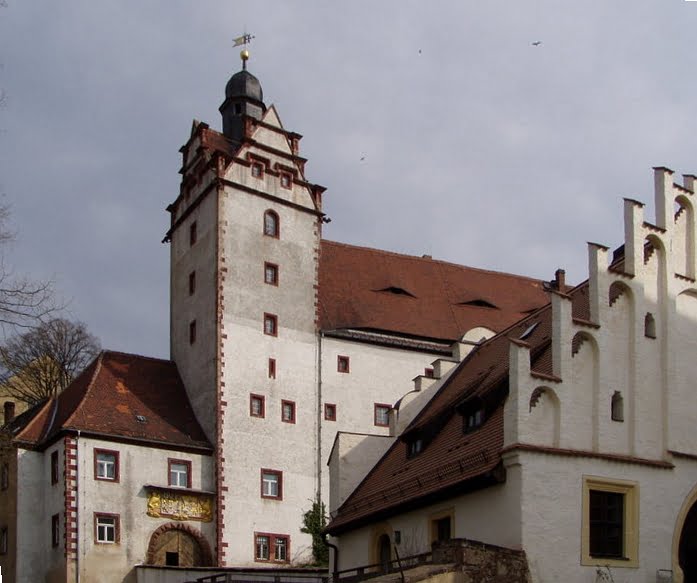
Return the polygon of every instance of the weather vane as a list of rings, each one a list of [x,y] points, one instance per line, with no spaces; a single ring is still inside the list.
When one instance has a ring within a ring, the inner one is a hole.
[[[244,45],[245,47],[240,53],[240,57],[242,61],[243,66],[243,70],[246,70],[246,63],[249,58],[249,52],[246,48],[247,44],[251,43],[251,40],[255,38],[254,36],[245,32],[243,35],[233,39],[234,41],[233,47],[241,46]]]

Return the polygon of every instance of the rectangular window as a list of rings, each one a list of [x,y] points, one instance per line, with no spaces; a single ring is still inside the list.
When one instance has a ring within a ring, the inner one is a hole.
[[[94,449],[94,478],[97,480],[101,480],[119,482],[119,452],[110,450]]]
[[[114,514],[110,514],[94,513],[95,529],[95,542],[102,544],[119,544],[119,516]]]
[[[191,462],[186,460],[168,459],[168,469],[169,479],[168,484],[174,487],[187,488],[191,488]]]
[[[336,421],[336,404],[325,403],[324,410],[324,419],[330,421]]]
[[[264,264],[264,282],[267,284],[277,286],[278,284],[278,265],[266,262]]]
[[[9,463],[3,463],[0,478],[0,485],[2,490],[7,490],[9,486]]]
[[[292,182],[292,178],[290,174],[286,172],[281,172],[280,177],[280,183],[283,188],[290,189],[291,187]]]
[[[424,376],[428,378],[433,378],[434,376],[434,369],[430,367],[428,367],[424,369]]]
[[[196,340],[196,320],[194,320],[189,323],[189,340],[190,344],[194,344]]]
[[[433,514],[429,516],[430,528],[430,542],[433,543],[437,541],[446,541],[451,539],[454,535],[453,529],[454,519],[454,509],[448,509]]]
[[[190,246],[192,246],[196,243],[197,239],[197,224],[195,220],[190,226],[189,229],[189,240]]]
[[[8,528],[3,526],[0,530],[0,554],[7,554],[8,550]]]
[[[276,378],[276,360],[272,358],[268,358],[268,376],[271,380]]]
[[[53,451],[51,455],[51,484],[57,484],[59,479],[59,451]]]
[[[639,502],[638,485],[634,482],[584,476],[583,485],[582,565],[601,565],[631,567],[638,567],[638,525],[639,517],[638,508]]]
[[[265,397],[261,395],[251,394],[250,397],[250,416],[254,417],[265,418]]]
[[[262,178],[264,174],[264,165],[260,163],[252,163],[251,170],[251,172],[252,176],[258,178]]]
[[[283,475],[281,471],[265,469],[261,469],[261,497],[282,500],[283,496]]]
[[[52,547],[58,547],[60,543],[59,514],[53,514],[51,522],[51,535]]]
[[[261,533],[255,533],[255,561],[264,561],[288,562],[290,554],[290,538],[288,535]]]
[[[195,293],[196,287],[196,271],[192,271],[189,275],[188,282],[189,295],[193,295]]]
[[[295,402],[292,401],[282,400],[282,421],[288,423],[295,423],[296,419],[296,415]]]
[[[385,427],[389,426],[389,415],[391,408],[391,406],[387,404],[374,403],[374,426],[380,426]]]
[[[278,331],[277,330],[278,324],[278,320],[276,315],[267,313],[264,313],[264,334],[273,336],[277,336]]]
[[[349,366],[350,362],[348,356],[337,356],[337,371],[341,373],[349,373],[350,371]]]

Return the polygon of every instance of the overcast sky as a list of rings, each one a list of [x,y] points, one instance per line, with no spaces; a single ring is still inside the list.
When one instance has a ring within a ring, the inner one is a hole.
[[[622,243],[622,196],[646,201],[648,219],[653,220],[653,166],[665,165],[681,173],[697,173],[697,3],[681,0],[483,1],[431,2],[399,0],[304,1],[156,0],[147,1],[9,0],[0,9],[0,85],[6,97],[0,111],[0,192],[11,205],[17,241],[6,253],[18,272],[54,279],[74,318],[84,321],[106,348],[168,357],[168,246],[160,242],[169,225],[165,207],[177,197],[181,147],[195,117],[218,129],[225,82],[241,65],[231,40],[246,30],[254,35],[249,68],[262,82],[266,104],[275,104],[286,128],[304,135],[300,154],[308,158],[307,179],[326,186],[325,210],[333,220],[324,233],[326,238],[549,279],[562,266],[574,284],[586,278],[586,240],[614,247]]]

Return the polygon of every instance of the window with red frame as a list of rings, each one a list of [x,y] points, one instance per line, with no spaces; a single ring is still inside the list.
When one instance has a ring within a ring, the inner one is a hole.
[[[118,514],[95,513],[94,518],[95,542],[101,544],[118,544],[120,541],[120,518]]]
[[[261,395],[251,394],[250,397],[250,416],[254,417],[263,418],[265,417],[265,397]]]
[[[271,285],[278,286],[278,278],[279,272],[278,267],[276,264],[265,262],[264,267],[264,283]]]
[[[263,234],[267,236],[278,238],[280,234],[280,223],[278,214],[274,211],[268,210],[264,214]]]
[[[292,401],[282,400],[281,406],[282,412],[282,421],[288,423],[296,423],[296,407],[295,402]]]
[[[279,500],[283,500],[283,474],[281,471],[268,469],[261,469],[261,497]]]
[[[119,480],[119,452],[117,451],[100,449],[94,449],[94,479],[98,480],[118,482]]]
[[[255,533],[255,561],[263,562],[265,561],[284,562],[288,562],[290,554],[290,537],[287,535],[264,533]]]
[[[430,367],[428,367],[424,369],[424,376],[428,378],[434,378],[434,369]]]
[[[278,336],[278,320],[277,316],[273,314],[265,313],[264,316],[264,334],[272,336]]]
[[[268,358],[268,376],[271,380],[276,378],[276,360],[272,358]]]
[[[264,172],[264,166],[263,164],[258,162],[254,162],[251,166],[251,173],[253,177],[259,178],[263,178]]]
[[[337,371],[341,373],[350,373],[350,361],[348,356],[337,356]]]
[[[374,403],[374,425],[384,427],[389,426],[389,415],[391,408],[391,406],[387,404]]]
[[[57,484],[59,480],[59,452],[54,450],[51,454],[51,484]]]
[[[280,175],[280,183],[282,187],[287,189],[291,189],[292,183],[292,177],[290,173],[285,172],[281,172]]]
[[[325,403],[324,408],[324,419],[330,421],[336,421],[336,404]]]
[[[171,486],[181,488],[191,488],[191,461],[175,459],[168,459],[168,485]]]

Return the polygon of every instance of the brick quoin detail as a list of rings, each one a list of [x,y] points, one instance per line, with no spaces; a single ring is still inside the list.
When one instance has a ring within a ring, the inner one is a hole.
[[[218,349],[219,373],[216,406],[217,410],[216,429],[216,436],[217,440],[216,451],[216,541],[215,551],[217,566],[222,567],[226,565],[226,550],[227,545],[224,541],[225,523],[224,519],[225,501],[225,480],[224,465],[225,461],[223,449],[224,439],[225,406],[226,408],[224,377],[225,361],[224,346],[226,335],[223,323],[223,316],[225,308],[224,289],[227,269],[223,266],[225,259],[223,252],[224,247],[221,241],[225,241],[227,235],[226,222],[222,222],[219,226],[218,284],[218,306],[217,321],[220,335]],[[219,187],[218,198],[221,202],[223,195],[223,190]],[[223,171],[222,164],[219,164],[218,174],[220,178]],[[219,202],[219,210],[223,204]]]
[[[63,441],[64,449],[63,479],[64,485],[64,519],[62,522],[63,532],[64,554],[67,560],[75,561],[77,554],[77,538],[75,535],[77,531],[77,508],[76,504],[77,486],[77,464],[72,462],[77,461],[77,443],[73,438],[66,436]]]

